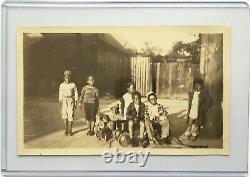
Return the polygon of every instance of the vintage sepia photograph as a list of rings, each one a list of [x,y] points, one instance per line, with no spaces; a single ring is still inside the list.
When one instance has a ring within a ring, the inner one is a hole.
[[[103,151],[118,148],[122,151],[148,151],[152,155],[229,155],[229,121],[230,87],[229,28],[222,26],[130,26],[124,27],[23,27],[17,28],[17,47],[18,91],[17,95],[18,105],[18,114],[17,118],[18,126],[18,155],[101,155]]]

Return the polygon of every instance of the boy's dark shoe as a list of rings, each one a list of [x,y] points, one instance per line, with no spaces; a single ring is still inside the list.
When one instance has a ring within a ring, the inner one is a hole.
[[[132,138],[131,141],[131,146],[134,147],[138,147],[138,143],[135,138]]]
[[[72,128],[71,130],[70,128],[68,135],[69,133],[69,136],[73,136]]]
[[[171,138],[169,137],[165,137],[161,139],[160,142],[161,145],[166,144],[171,144]]]
[[[87,133],[87,135],[90,135],[90,131],[91,133],[90,129]]]
[[[94,136],[95,134],[95,132],[94,131],[90,131],[89,134],[90,136]]]
[[[166,144],[166,138],[163,138],[159,139],[159,145],[163,145]]]
[[[171,144],[171,137],[169,136],[165,138],[165,143],[167,144]]]

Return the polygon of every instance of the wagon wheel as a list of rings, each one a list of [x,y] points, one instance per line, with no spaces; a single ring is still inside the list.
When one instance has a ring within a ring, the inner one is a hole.
[[[123,147],[128,147],[130,144],[130,138],[128,133],[123,133],[119,136],[118,141],[118,143]]]

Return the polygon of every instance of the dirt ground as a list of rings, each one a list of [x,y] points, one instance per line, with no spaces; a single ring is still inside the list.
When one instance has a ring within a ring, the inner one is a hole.
[[[64,136],[64,127],[60,112],[60,105],[55,98],[33,98],[25,98],[24,109],[24,142],[25,148],[77,148],[94,147],[109,147],[109,144],[103,141],[97,141],[96,136],[86,136],[87,128],[87,124],[84,118],[84,113],[81,108],[77,108],[73,128],[73,136]],[[169,99],[159,99],[158,102],[164,105],[167,109],[169,113],[171,135],[174,137],[180,136],[185,130],[186,126],[184,118],[187,110],[187,100]],[[204,138],[199,138],[194,142],[187,142],[190,144],[209,145],[209,148],[222,148],[222,139],[207,139],[202,136],[200,136]],[[113,98],[100,98],[100,107],[101,111],[108,111],[111,106],[117,102],[117,100]],[[112,145],[117,146],[117,142],[114,142]]]

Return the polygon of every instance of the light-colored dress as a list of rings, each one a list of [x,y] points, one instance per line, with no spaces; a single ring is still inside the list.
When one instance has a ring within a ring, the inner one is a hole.
[[[198,110],[199,96],[200,92],[196,91],[195,91],[193,95],[193,96],[190,112],[189,117],[194,120],[198,118]]]

